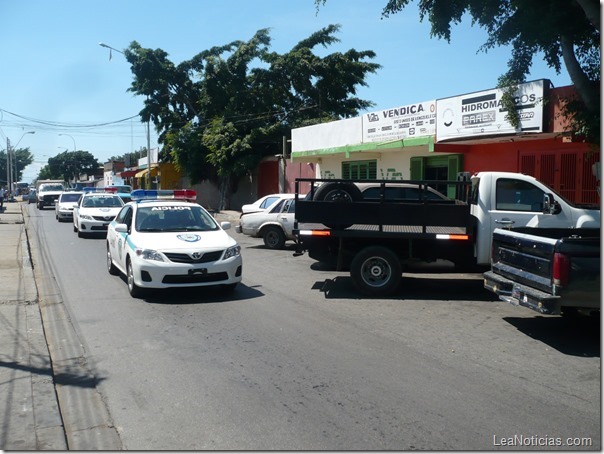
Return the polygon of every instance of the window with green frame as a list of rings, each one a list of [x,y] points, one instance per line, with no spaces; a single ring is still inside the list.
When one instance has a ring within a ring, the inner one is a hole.
[[[377,179],[377,160],[365,160],[363,161],[348,161],[342,163],[342,179],[358,180],[373,180]]]
[[[448,154],[450,155],[423,157],[412,157],[410,161],[411,166],[410,171],[411,180],[421,180],[426,179],[426,169],[429,167],[446,167],[447,171],[447,180],[456,180],[458,173],[463,171],[463,154]],[[448,185],[446,191],[442,188],[438,188],[449,197],[455,197],[455,189],[454,185]]]

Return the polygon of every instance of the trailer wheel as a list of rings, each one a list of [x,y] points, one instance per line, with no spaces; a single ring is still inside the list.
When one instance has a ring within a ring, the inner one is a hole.
[[[391,294],[398,289],[402,276],[402,266],[396,255],[390,250],[384,247],[378,246],[371,246],[365,248],[358,252],[351,263],[350,272],[353,283],[359,291],[365,294],[375,296],[383,296]]]
[[[357,201],[362,199],[362,194],[359,188],[355,184],[347,182],[327,182],[319,187],[314,196],[314,201],[322,201],[345,202]]]
[[[313,200],[318,201],[327,201],[339,203],[344,203],[362,200],[363,196],[359,188],[355,184],[346,182],[326,182],[316,192]],[[347,224],[325,223],[326,226],[332,229],[345,229],[351,226],[351,224]]]

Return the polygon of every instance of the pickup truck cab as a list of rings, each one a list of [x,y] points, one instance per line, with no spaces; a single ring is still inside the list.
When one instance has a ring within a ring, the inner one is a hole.
[[[363,294],[384,295],[394,292],[401,281],[403,269],[409,264],[443,259],[454,263],[459,271],[475,271],[477,267],[490,266],[492,234],[496,228],[515,228],[519,227],[572,229],[600,227],[600,210],[596,208],[583,208],[571,204],[532,176],[507,172],[481,172],[461,181],[422,181],[376,180],[370,182],[380,184],[382,195],[373,201],[362,199],[357,184],[369,181],[296,179],[296,190],[300,182],[310,182],[311,192],[307,198],[296,200],[296,225],[293,231],[298,240],[297,256],[307,250],[310,257],[330,264],[339,270],[349,269],[354,284]],[[414,200],[389,200],[385,195],[390,185],[408,183],[418,185],[421,189]],[[446,184],[450,192],[456,194],[456,199],[434,200],[424,196],[429,186]],[[321,194],[332,193],[338,188],[344,192],[349,191],[350,197],[321,198]]]
[[[477,263],[489,265],[490,261],[492,232],[497,228],[511,228],[524,227],[565,229],[574,228],[600,228],[600,207],[586,208],[579,207],[567,201],[544,184],[532,176],[514,173],[498,172],[481,172],[472,177],[473,188],[478,192],[471,206],[471,213],[477,220]]]

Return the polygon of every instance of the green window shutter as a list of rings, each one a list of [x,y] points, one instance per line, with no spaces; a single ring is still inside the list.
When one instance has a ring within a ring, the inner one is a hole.
[[[447,156],[448,178],[450,180],[456,180],[458,173],[463,171],[463,154],[452,154]],[[446,195],[450,198],[456,198],[456,190],[455,185],[448,185],[447,191]]]
[[[368,160],[366,161],[350,161],[342,163],[342,178],[347,179],[356,180],[360,179],[365,180],[373,180],[377,179],[377,160]]]
[[[456,180],[458,173],[463,171],[463,154],[452,154],[448,156],[448,164],[447,162],[448,170],[448,180]]]
[[[411,157],[410,162],[410,180],[420,180],[424,178],[425,158],[421,157]]]

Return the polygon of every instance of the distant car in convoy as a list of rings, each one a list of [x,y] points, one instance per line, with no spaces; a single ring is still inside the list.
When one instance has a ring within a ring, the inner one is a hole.
[[[273,194],[266,195],[260,198],[251,204],[247,204],[243,205],[241,209],[241,213],[244,214],[254,212],[263,211],[271,208],[278,202],[285,198],[294,198],[295,194],[283,193],[279,193]]]
[[[294,240],[293,228],[295,217],[295,203],[294,194],[280,194],[278,200],[272,204],[270,208],[259,211],[246,213],[242,213],[239,224],[236,228],[237,232],[263,239],[265,246],[270,249],[282,249],[287,240]]]
[[[74,191],[66,191],[61,194],[55,204],[55,218],[60,222],[71,220],[73,219],[73,211],[83,193]]]
[[[125,204],[131,201],[132,186],[128,185],[110,185],[105,187],[106,192],[112,192],[117,193],[117,195],[121,197]]]
[[[36,189],[32,189],[27,196],[27,198],[28,204],[35,203],[37,203],[37,194]]]
[[[205,209],[195,202],[196,192],[192,190],[134,190],[132,194],[132,201],[124,206],[109,226],[107,236],[107,267],[110,274],[125,273],[129,292],[132,297],[142,297],[146,289],[158,289],[176,287],[221,286],[227,291],[232,291],[242,279],[242,266],[241,249],[237,242],[225,231],[231,227],[230,222],[218,223]]]
[[[73,230],[78,233],[78,237],[82,237],[89,234],[106,232],[109,224],[124,205],[123,201],[117,194],[105,192],[86,192],[80,198],[73,212]]]

